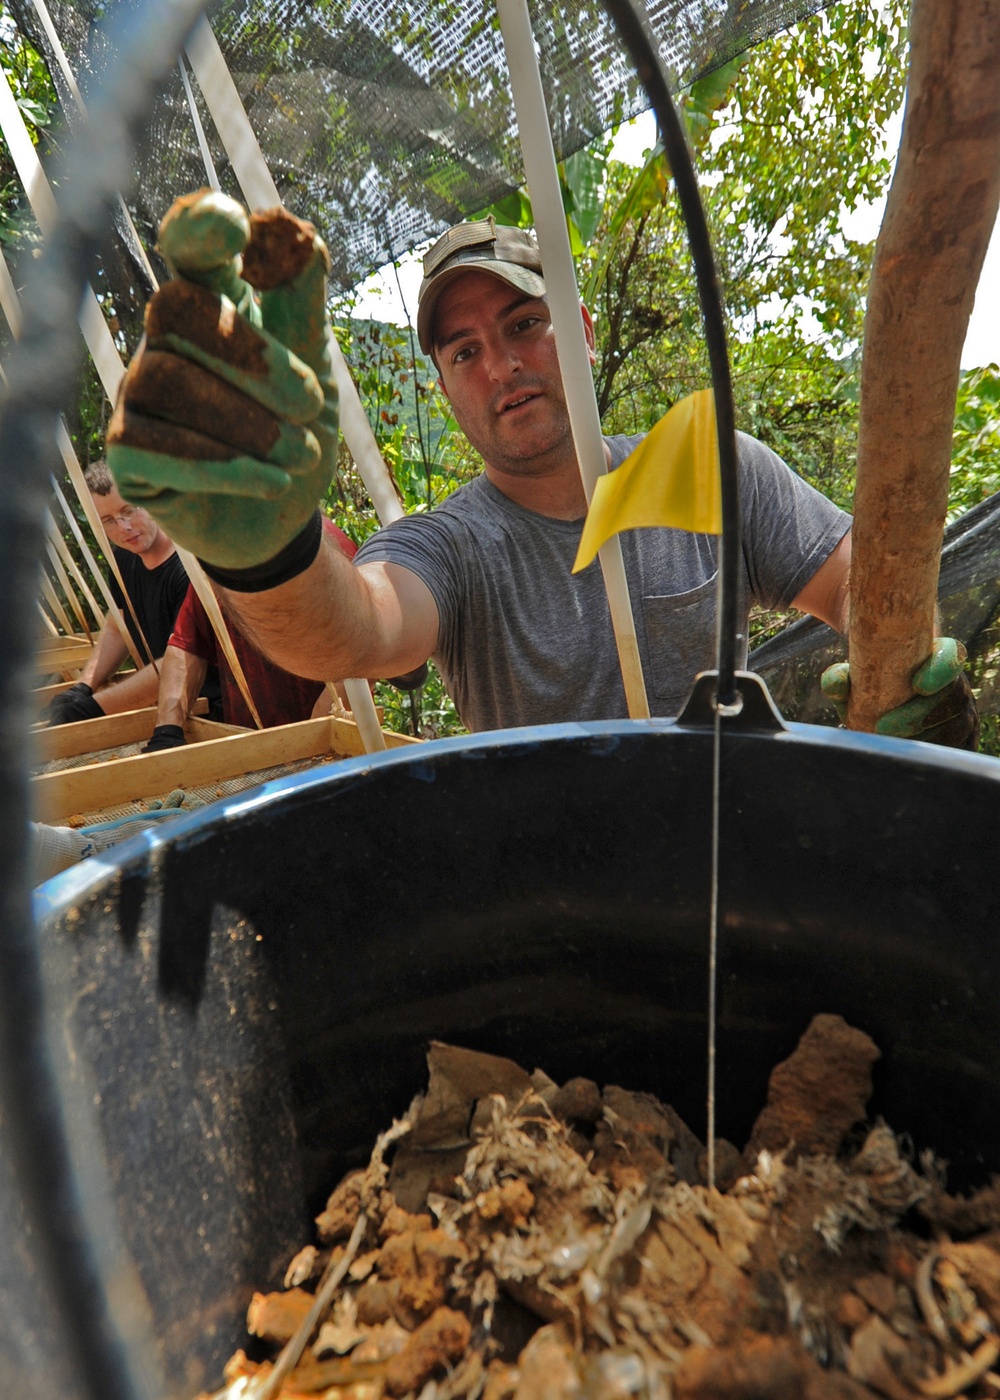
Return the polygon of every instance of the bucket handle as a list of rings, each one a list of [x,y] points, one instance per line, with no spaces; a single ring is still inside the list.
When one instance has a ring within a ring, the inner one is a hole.
[[[688,237],[702,312],[713,387],[720,462],[722,518],[718,603],[717,668],[715,684],[714,703],[724,717],[739,714],[747,673],[735,671],[739,626],[737,583],[741,533],[735,431],[735,415],[721,291],[706,219],[691,155],[671,94],[667,72],[660,57],[658,45],[640,0],[604,0],[604,5],[630,55],[653,108],[669,163]]]

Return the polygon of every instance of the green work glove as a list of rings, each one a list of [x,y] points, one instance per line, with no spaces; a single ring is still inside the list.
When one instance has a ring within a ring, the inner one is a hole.
[[[107,460],[124,499],[146,507],[170,537],[221,571],[256,569],[275,558],[303,533],[332,477],[337,445],[337,396],[327,342],[326,288],[329,256],[312,226],[279,209],[249,218],[240,204],[217,192],[203,190],[177,200],[160,225],[159,246],[175,277],[156,293],[147,307],[144,339],[127,372],[107,437]]]
[[[979,747],[979,715],[964,666],[966,651],[962,643],[952,638],[935,638],[931,654],[912,675],[914,697],[881,717],[876,724],[875,733],[974,750]],[[846,661],[829,666],[822,674],[821,685],[825,696],[834,704],[841,722],[845,720],[850,690],[849,666]]]

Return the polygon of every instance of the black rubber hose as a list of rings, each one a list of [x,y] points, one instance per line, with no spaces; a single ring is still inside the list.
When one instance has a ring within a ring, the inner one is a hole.
[[[699,292],[713,384],[720,457],[723,525],[720,554],[721,596],[718,624],[718,664],[717,703],[728,706],[736,699],[735,668],[739,638],[738,579],[741,534],[735,432],[735,415],[722,298],[709,234],[690,151],[672,99],[667,73],[660,57],[657,41],[639,0],[604,0],[604,5],[630,55],[656,115],[685,223]]]
[[[81,1393],[98,1400],[149,1400],[163,1391],[156,1375],[153,1344],[125,1281],[111,1266],[115,1251],[95,1235],[94,1204],[106,1190],[99,1153],[88,1149],[87,1134],[74,1134],[72,1156],[67,1126],[69,1100],[47,1039],[42,967],[30,914],[29,777],[31,690],[36,665],[37,603],[50,476],[59,467],[56,433],[59,416],[75,392],[82,347],[77,318],[83,292],[111,223],[116,191],[127,189],[133,180],[135,137],[204,0],[150,0],[113,29],[118,60],[108,78],[89,100],[89,119],[72,143],[57,184],[60,219],[25,288],[23,334],[8,363],[9,388],[0,410],[0,738],[0,1105],[21,1191]]]

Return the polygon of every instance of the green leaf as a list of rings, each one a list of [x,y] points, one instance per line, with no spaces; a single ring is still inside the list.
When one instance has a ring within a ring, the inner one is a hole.
[[[610,262],[628,227],[632,222],[662,202],[669,186],[670,169],[660,141],[649,154],[644,165],[635,175],[612,215],[583,291],[584,300],[590,305],[595,304],[605,280]]]
[[[50,112],[46,105],[29,97],[23,96],[17,99],[17,105],[24,119],[37,128],[44,128],[49,125],[51,118]]]
[[[685,106],[706,114],[713,112],[728,102],[737,76],[750,59],[749,53],[743,53],[727,63],[720,66],[696,81],[688,90],[685,101]]]
[[[498,224],[516,227],[531,227],[533,220],[530,200],[523,188],[513,191],[502,199],[473,215],[475,219],[487,218],[491,213]]]
[[[589,243],[593,237],[603,208],[603,187],[607,161],[606,156],[600,151],[588,146],[568,157],[563,166],[565,184],[573,196],[572,210],[582,243]]]

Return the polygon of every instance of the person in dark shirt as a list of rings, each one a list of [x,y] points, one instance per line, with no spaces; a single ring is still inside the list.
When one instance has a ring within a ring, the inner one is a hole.
[[[140,656],[150,654],[158,664],[164,655],[177,615],[188,590],[188,578],[173,542],[146,510],[124,502],[105,463],[99,461],[86,469],[86,481],[105,528],[141,630],[141,636],[114,575],[108,582]],[[50,726],[156,705],[159,686],[158,668],[150,663],[114,684],[108,683],[127,656],[128,648],[117,627],[109,620],[77,682],[54,698],[44,716]]]
[[[208,668],[218,666],[223,721],[252,729],[256,724],[194,588],[189,588],[171,634],[162,665],[156,726],[144,752],[153,752],[185,743],[184,724]],[[321,708],[320,700],[328,695],[324,683],[293,675],[268,660],[230,620],[229,634],[263,728],[298,722],[329,709],[329,698]],[[348,559],[356,553],[357,545],[331,521],[324,516],[323,528]]]

